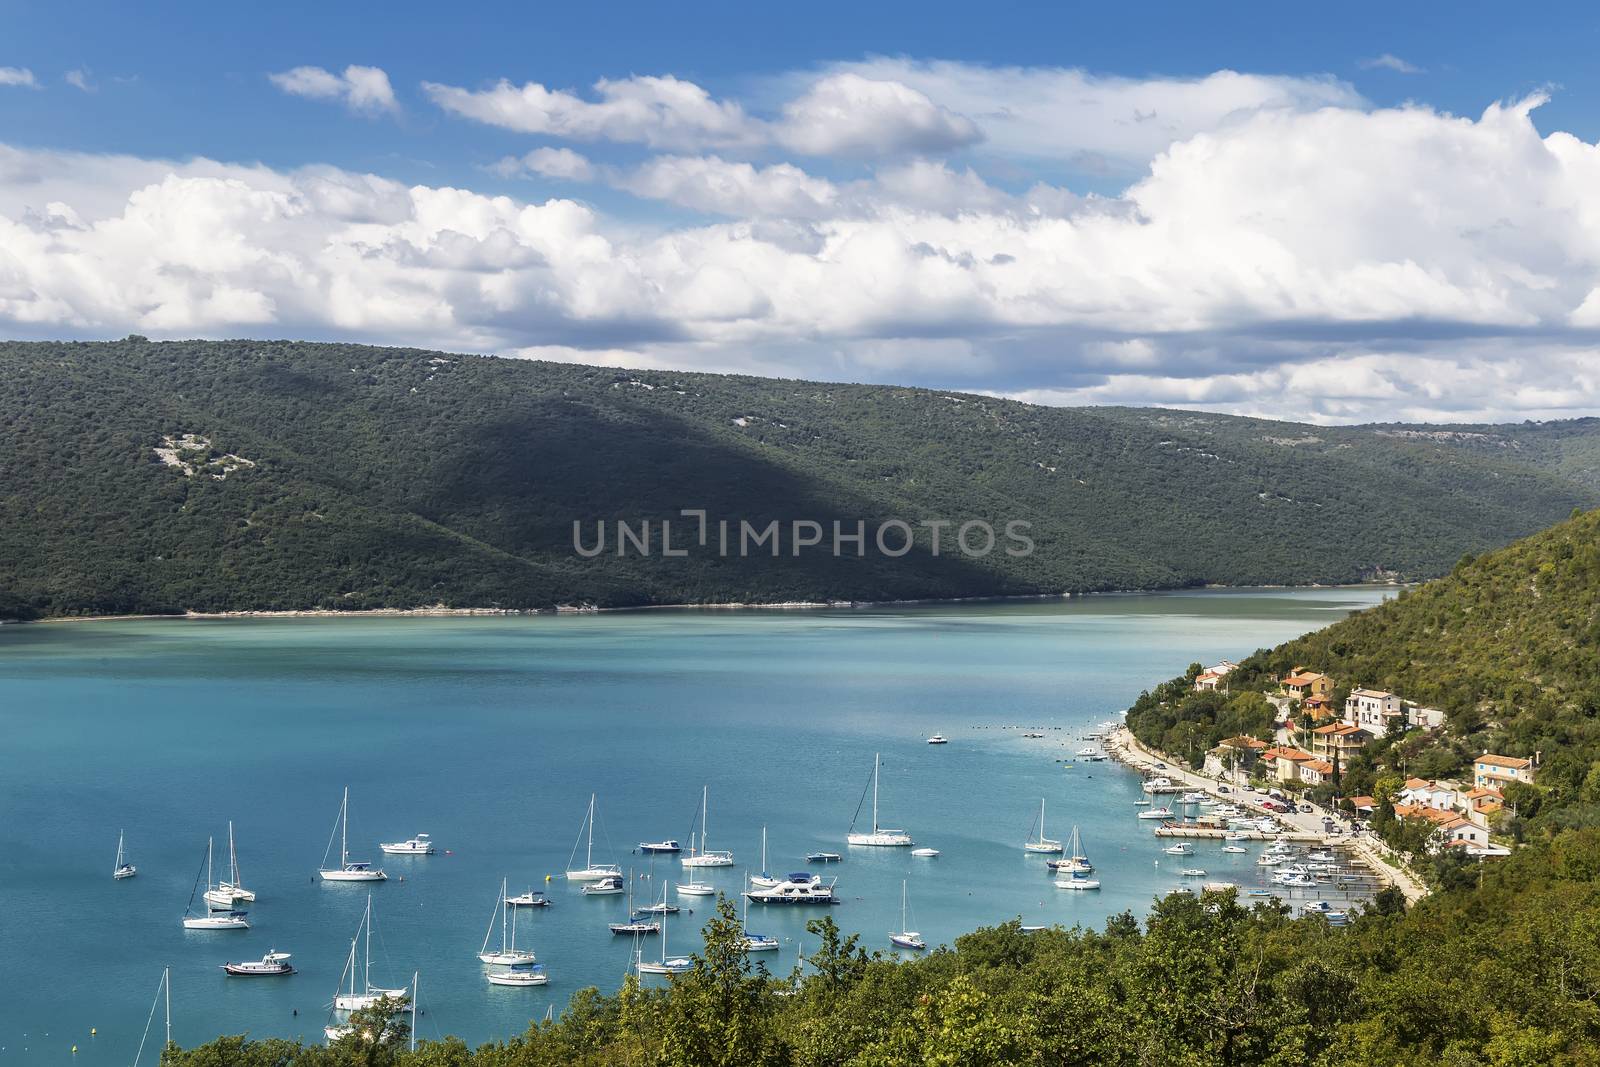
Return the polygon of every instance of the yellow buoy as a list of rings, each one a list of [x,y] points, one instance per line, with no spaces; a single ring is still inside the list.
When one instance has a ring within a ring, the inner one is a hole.
[[[97,1028],[91,1027],[91,1036],[97,1036]]]
[[[71,1049],[72,1054],[77,1054],[78,1050],[77,1046],[74,1044]]]
[[[552,880],[552,876],[548,874],[545,877],[545,881],[548,885]]]

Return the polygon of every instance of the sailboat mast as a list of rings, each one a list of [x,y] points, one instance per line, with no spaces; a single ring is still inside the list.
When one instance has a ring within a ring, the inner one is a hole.
[[[210,890],[214,886],[212,864],[212,859],[213,839],[208,836],[207,875],[207,889]]]
[[[701,821],[701,838],[700,845],[702,854],[707,850],[708,836],[708,796],[709,788],[707,784],[703,788],[703,795]]]
[[[414,1053],[416,1046],[416,1028],[415,1021],[419,1010],[420,996],[419,992],[420,980],[420,971],[414,972],[413,983],[412,1008],[413,1008],[409,1050]]]
[[[348,864],[347,835],[348,793],[348,786],[345,786],[341,806],[341,869],[347,868]]]
[[[370,948],[371,926],[371,896],[369,892],[364,922],[366,928],[364,948],[363,982],[366,990],[371,991],[370,972]]]
[[[874,775],[873,782],[873,832],[877,832],[879,827],[878,812],[878,799],[880,764],[880,755],[875,753]]]
[[[165,987],[165,1042],[164,1050],[172,1045],[170,997],[170,967],[164,969],[163,983]]]
[[[594,810],[595,812],[596,795],[592,793],[588,812],[587,823],[586,871],[593,871],[592,853]]]
[[[503,879],[500,903],[502,923],[502,950],[504,950],[506,943],[506,934],[508,922],[507,913],[513,910],[505,901],[508,885],[508,879]]]

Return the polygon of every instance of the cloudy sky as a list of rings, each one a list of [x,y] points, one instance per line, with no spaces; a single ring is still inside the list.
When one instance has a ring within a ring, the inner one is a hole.
[[[1348,4],[1309,16],[1275,4],[1120,6],[812,3],[778,13],[748,4],[473,5],[470,15],[410,3],[296,5],[229,15],[198,4],[113,5],[64,2],[13,12],[0,45],[0,335],[17,338],[284,337],[355,340],[614,365],[917,384],[991,392],[1052,404],[1158,404],[1322,422],[1541,419],[1600,413],[1600,16],[1578,4],[1522,13],[1471,3],[1398,21],[1392,5]]]

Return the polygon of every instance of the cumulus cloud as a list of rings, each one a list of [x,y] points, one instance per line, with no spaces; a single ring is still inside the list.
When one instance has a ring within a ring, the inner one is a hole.
[[[27,68],[0,66],[0,87],[22,87],[35,88],[40,87],[32,71]]]
[[[373,66],[350,65],[340,74],[315,66],[302,66],[268,76],[270,81],[285,93],[306,98],[338,101],[354,113],[370,115],[396,112],[400,108],[385,70]]]
[[[1364,69],[1381,69],[1403,74],[1417,74],[1424,73],[1423,69],[1391,53],[1385,53],[1363,61],[1359,65]]]
[[[97,86],[92,82],[89,70],[80,68],[69,71],[64,75],[64,81],[71,86],[85,93],[92,93],[97,91]]]
[[[827,76],[811,84],[804,94],[786,104],[774,135],[780,144],[802,154],[817,156],[879,156],[903,153],[942,153],[970,145],[981,139],[981,133],[971,121],[930,100],[928,96],[897,81],[867,78],[855,73],[845,72]]]
[[[719,155],[662,155],[631,164],[598,163],[568,149],[538,150],[507,165],[542,175],[590,178],[722,216],[713,222],[626,224],[566,198],[532,202],[319,167],[288,171],[199,160],[178,162],[0,148],[0,326],[13,335],[99,334],[328,336],[619,362],[982,387],[1060,402],[1161,402],[1318,420],[1571,414],[1600,404],[1600,149],[1564,132],[1542,135],[1533,124],[1536,96],[1465,119],[1420,107],[1259,108],[1173,143],[1120,196],[1079,198],[1063,190],[1000,191],[973,169],[921,157],[883,165],[866,178],[838,183],[785,163],[759,165]]]

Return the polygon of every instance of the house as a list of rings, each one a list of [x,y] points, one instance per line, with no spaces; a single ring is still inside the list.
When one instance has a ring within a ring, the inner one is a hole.
[[[1446,714],[1440,709],[1424,707],[1405,700],[1403,704],[1407,726],[1429,730],[1441,729],[1446,723]]]
[[[1265,750],[1261,755],[1261,761],[1279,781],[1300,781],[1299,764],[1316,759],[1312,754],[1293,747],[1277,746]]]
[[[1479,788],[1490,787],[1500,789],[1512,782],[1530,784],[1534,782],[1540,758],[1540,752],[1531,758],[1510,757],[1485,752],[1474,760],[1474,785]]]
[[[1345,762],[1373,739],[1373,734],[1361,728],[1340,722],[1317,727],[1311,731],[1311,750],[1314,755],[1331,760],[1336,753]]]
[[[1402,805],[1414,807],[1454,811],[1461,806],[1457,790],[1451,785],[1418,778],[1412,778],[1407,780],[1396,798],[1396,811]]]
[[[1263,752],[1270,747],[1267,742],[1253,737],[1241,735],[1222,741],[1206,754],[1201,773],[1220,778],[1236,771],[1248,774],[1254,767]]]
[[[1331,695],[1333,686],[1331,679],[1321,673],[1309,672],[1298,666],[1280,679],[1280,685],[1285,694],[1302,702],[1311,697],[1326,699]]]
[[[1351,805],[1358,814],[1370,816],[1376,809],[1377,803],[1375,798],[1370,796],[1358,796],[1349,798]]]
[[[1444,847],[1465,847],[1471,849],[1489,848],[1489,836],[1486,828],[1477,825],[1454,810],[1426,805],[1396,804],[1394,808],[1395,815],[1402,819],[1425,819],[1433,823],[1435,828],[1429,851],[1436,851]]]
[[[1333,765],[1325,760],[1315,759],[1298,762],[1298,773],[1300,781],[1308,785],[1318,785],[1332,778],[1333,770]]]
[[[1202,691],[1215,690],[1221,687],[1224,680],[1238,665],[1230,661],[1224,660],[1214,666],[1206,667],[1196,678],[1194,684],[1195,691]]]
[[[1390,722],[1403,718],[1404,714],[1400,697],[1390,692],[1358,688],[1351,691],[1345,702],[1344,721],[1348,724],[1368,730],[1373,736],[1383,736],[1388,732]]]
[[[1320,697],[1307,697],[1301,702],[1300,713],[1311,718],[1312,722],[1318,722],[1335,717],[1336,713],[1328,699]]]
[[[1477,787],[1462,795],[1466,807],[1465,816],[1480,826],[1487,827],[1490,816],[1504,808],[1505,804],[1503,795],[1499,790],[1492,787]]]

